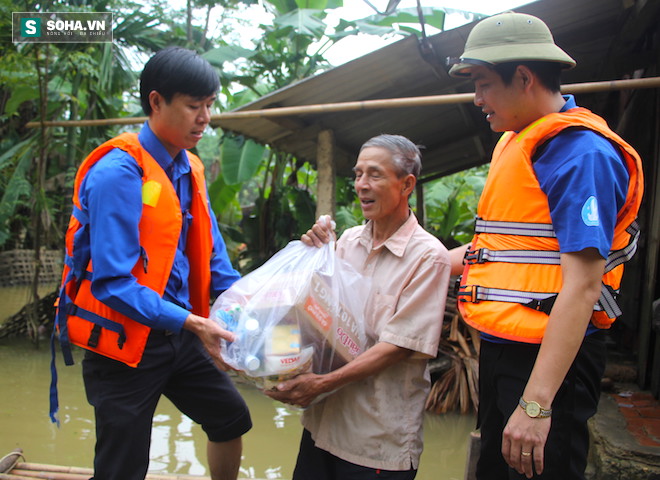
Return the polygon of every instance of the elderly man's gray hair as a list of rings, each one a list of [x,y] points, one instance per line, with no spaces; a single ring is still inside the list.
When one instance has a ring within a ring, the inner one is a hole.
[[[360,152],[366,148],[371,147],[378,147],[388,150],[392,155],[393,161],[400,172],[400,176],[412,174],[417,178],[421,170],[421,154],[419,148],[407,138],[401,135],[381,134],[370,139],[362,145]]]

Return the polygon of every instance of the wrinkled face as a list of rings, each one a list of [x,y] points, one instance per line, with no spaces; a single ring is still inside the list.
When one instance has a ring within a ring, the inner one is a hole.
[[[399,176],[390,152],[384,148],[376,147],[366,147],[359,155],[354,169],[355,175],[355,187],[365,219],[376,221],[387,220],[391,215],[403,211],[408,212],[408,195],[412,189],[409,185],[409,179],[412,175]]]
[[[496,132],[512,131],[519,131],[529,124],[525,108],[521,99],[517,72],[510,85],[505,85],[501,77],[493,70],[484,66],[475,66],[470,68],[470,75],[475,87],[475,105],[481,109],[490,125],[491,129]]]
[[[169,103],[156,91],[152,91],[149,97],[153,110],[149,120],[149,125],[173,158],[180,150],[194,148],[201,138],[206,127],[210,121],[211,108],[216,99],[216,94],[200,98],[182,94],[175,94]]]

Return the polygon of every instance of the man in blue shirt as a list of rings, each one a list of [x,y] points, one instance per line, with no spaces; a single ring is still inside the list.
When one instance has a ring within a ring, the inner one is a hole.
[[[608,128],[602,118],[576,106],[574,97],[560,95],[560,70],[575,66],[575,61],[555,44],[550,31],[540,18],[509,12],[482,20],[469,34],[463,55],[454,62],[449,74],[469,77],[475,85],[475,105],[482,110],[493,131],[505,133],[495,149],[488,179],[478,207],[477,231],[472,243],[451,251],[452,274],[463,273],[459,288],[459,303],[464,319],[483,333],[480,353],[479,412],[481,447],[477,468],[477,479],[530,478],[583,479],[589,444],[587,420],[596,412],[605,360],[603,332],[620,313],[615,300],[623,268],[613,273],[627,258],[623,252],[637,240],[633,228],[642,192],[641,161],[633,149]]]
[[[88,227],[88,235],[77,239],[76,251],[88,249],[92,267],[91,289],[94,299],[111,309],[110,320],[120,315],[150,328],[138,366],[131,366],[94,349],[87,351],[83,363],[83,373],[88,400],[95,410],[97,439],[94,464],[96,480],[136,480],[145,478],[148,466],[152,419],[159,397],[164,394],[184,413],[202,426],[209,439],[207,452],[211,476],[214,480],[235,480],[239,470],[242,448],[241,436],[252,427],[246,404],[225,372],[220,352],[220,339],[232,340],[232,334],[220,328],[216,322],[194,313],[192,296],[203,298],[208,308],[209,299],[230,287],[240,276],[230,263],[214,214],[210,208],[200,161],[186,150],[196,146],[210,120],[210,113],[219,85],[218,75],[211,65],[192,51],[180,48],[167,48],[156,53],[146,64],[140,79],[141,102],[148,119],[138,135],[135,150],[116,148],[110,150],[88,168],[78,191],[80,216]],[[172,222],[181,222],[181,229],[172,233],[171,249],[162,247],[161,237],[171,235],[163,231],[151,231],[143,220],[149,209],[157,209],[154,218],[172,214]],[[166,277],[162,295],[150,286],[147,273],[166,253]],[[210,279],[210,291],[200,296],[188,286],[200,276]],[[171,186],[148,181],[151,170],[171,182]],[[205,249],[195,243],[206,237],[212,242],[203,256],[197,252]],[[208,262],[200,270],[196,262],[200,257]],[[173,210],[164,209],[162,199],[175,206]],[[101,329],[100,336],[112,337],[114,333]],[[200,221],[210,231],[199,232]],[[127,347],[120,344],[118,352]]]

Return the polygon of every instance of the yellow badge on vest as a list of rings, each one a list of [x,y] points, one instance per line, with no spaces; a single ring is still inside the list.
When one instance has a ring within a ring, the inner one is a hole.
[[[153,207],[157,205],[160,196],[162,185],[155,181],[151,180],[144,183],[142,187],[142,196],[143,204]]]

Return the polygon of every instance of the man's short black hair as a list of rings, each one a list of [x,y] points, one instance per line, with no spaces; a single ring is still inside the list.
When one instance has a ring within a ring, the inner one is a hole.
[[[198,98],[203,98],[214,94],[218,91],[220,82],[217,71],[203,58],[193,51],[178,47],[167,47],[154,55],[146,64],[140,76],[140,95],[142,107],[146,115],[151,115],[151,107],[149,103],[149,93],[155,90],[164,97],[165,101],[169,103],[175,94],[183,94]]]
[[[502,79],[505,85],[510,85],[517,66],[522,65],[528,68],[537,75],[542,85],[553,93],[560,92],[561,80],[562,64],[555,62],[533,61],[528,61],[524,62],[507,62],[494,65],[493,69]]]

